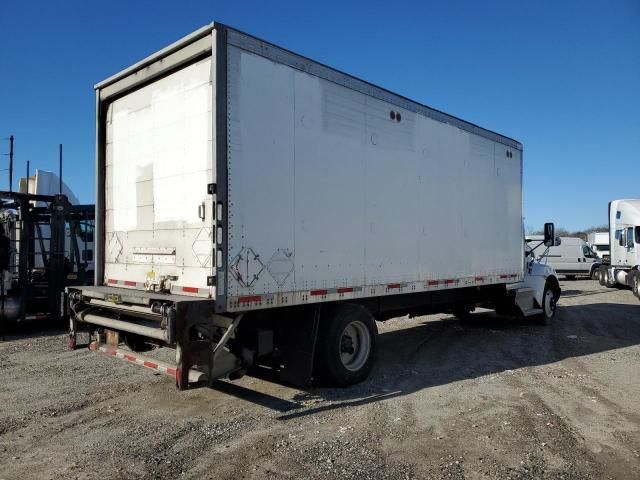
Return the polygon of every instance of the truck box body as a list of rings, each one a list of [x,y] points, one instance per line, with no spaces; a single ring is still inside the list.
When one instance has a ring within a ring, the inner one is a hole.
[[[522,147],[518,142],[430,108],[230,28],[216,24],[204,28],[97,86],[98,175],[96,284],[148,291],[162,287],[175,294],[214,299],[218,313],[515,282],[523,279],[522,202]]]
[[[610,249],[609,236],[609,232],[590,232],[588,235],[587,241],[597,254],[604,260],[609,260]]]

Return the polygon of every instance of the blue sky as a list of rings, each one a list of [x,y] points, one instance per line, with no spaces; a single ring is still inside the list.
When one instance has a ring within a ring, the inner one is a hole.
[[[35,167],[57,171],[57,144],[65,144],[65,180],[84,203],[94,201],[94,84],[212,20],[220,21],[485,127],[520,140],[525,148],[524,188],[526,225],[536,229],[549,219],[571,230],[606,223],[607,202],[613,198],[640,197],[640,0],[585,1],[535,1],[363,2],[241,1],[121,1],[48,1],[5,2],[0,13],[0,153],[8,152],[8,135],[16,135],[16,178],[25,174],[27,159]],[[1,171],[0,184],[6,189],[9,176]],[[7,156],[0,159],[6,169]]]

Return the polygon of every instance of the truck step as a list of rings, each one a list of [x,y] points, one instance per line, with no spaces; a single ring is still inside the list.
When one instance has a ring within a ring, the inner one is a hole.
[[[541,309],[537,308],[534,299],[534,289],[527,287],[517,289],[515,300],[516,304],[522,312],[525,317],[536,315],[541,313],[543,311]]]
[[[89,344],[89,349],[98,352],[123,360],[130,362],[158,372],[163,373],[175,379],[176,379],[177,366],[168,363],[140,355],[135,352],[121,349],[97,342],[93,342]],[[189,383],[199,383],[206,380],[206,374],[196,369],[190,369],[189,374]]]

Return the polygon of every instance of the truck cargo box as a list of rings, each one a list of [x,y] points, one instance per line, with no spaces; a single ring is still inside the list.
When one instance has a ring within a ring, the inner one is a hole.
[[[522,202],[522,144],[228,27],[213,23],[102,83],[97,85],[98,232],[96,284],[211,298],[218,313],[515,282],[523,279]]]

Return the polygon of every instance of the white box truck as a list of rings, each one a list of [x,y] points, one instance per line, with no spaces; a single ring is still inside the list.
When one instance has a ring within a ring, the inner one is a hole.
[[[588,232],[587,242],[598,256],[604,261],[608,262],[610,259],[610,253],[609,232]]]
[[[68,289],[69,347],[75,348],[78,329],[86,326],[96,337],[90,348],[170,374],[180,389],[224,376],[239,376],[252,366],[278,369],[283,380],[299,385],[318,378],[342,386],[363,380],[372,368],[377,342],[376,319],[450,311],[464,317],[478,305],[551,320],[561,291],[554,271],[524,255],[522,212],[522,144],[231,28],[215,23],[199,30],[97,85],[97,167],[96,286]],[[176,364],[163,364],[118,347],[123,340],[134,351],[146,350],[150,343],[176,348]]]
[[[609,227],[610,249],[610,261],[602,265],[599,272],[600,284],[611,287],[620,286],[626,286],[631,287],[633,294],[640,299],[639,285],[640,281],[640,199],[621,199],[610,201],[609,206]]]

